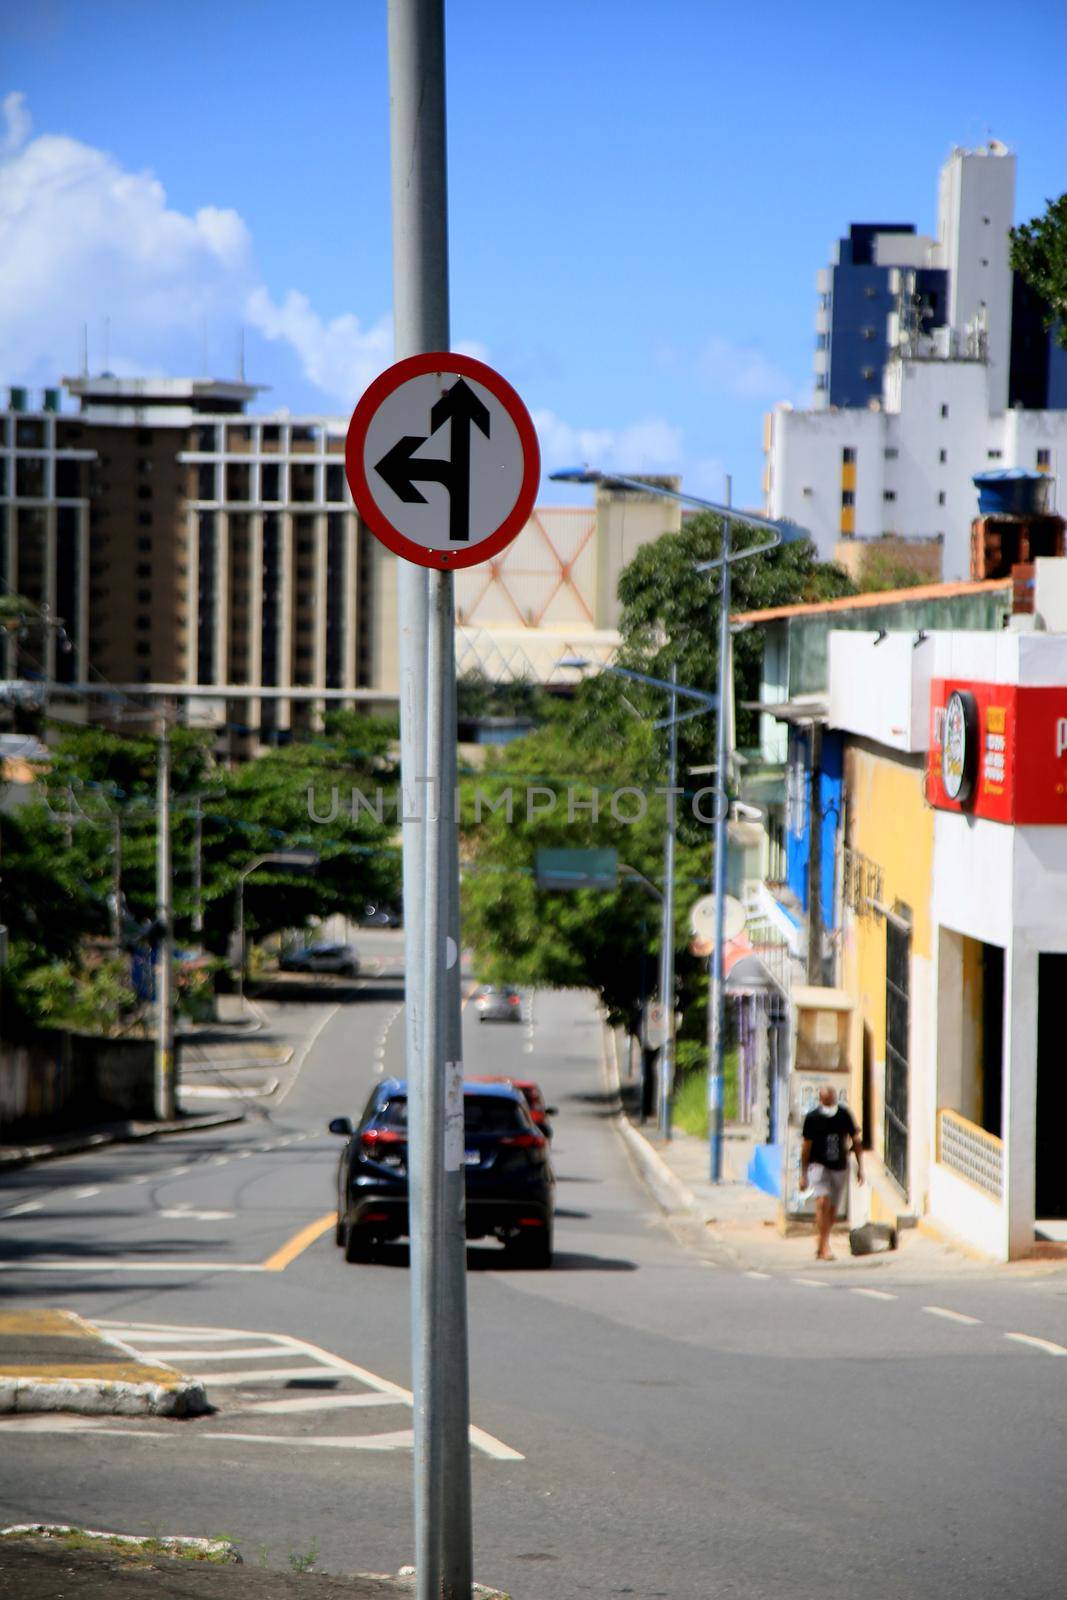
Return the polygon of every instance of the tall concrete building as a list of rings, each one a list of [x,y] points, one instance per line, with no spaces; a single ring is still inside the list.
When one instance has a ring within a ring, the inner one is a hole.
[[[395,699],[396,673],[392,617],[396,567],[359,523],[344,477],[344,424],[338,419],[248,415],[255,385],[215,380],[127,379],[106,375],[65,380],[80,409],[76,415],[59,415],[60,395],[49,390],[36,408],[26,391],[12,390],[0,424],[0,574],[5,589],[30,599],[53,622],[5,644],[4,675],[68,684],[70,698],[91,713],[91,690],[107,683],[132,696],[169,693],[182,703],[189,720],[214,725],[234,750],[277,741],[320,720],[326,705],[388,704]]]
[[[973,473],[1014,466],[1056,475],[1067,465],[1067,356],[1043,325],[1043,307],[1014,275],[1009,262],[1009,232],[1014,219],[1015,156],[995,140],[978,151],[954,150],[940,173],[937,237],[916,234],[913,224],[856,224],[839,244],[835,262],[820,274],[816,330],[815,397],[811,411],[780,406],[766,419],[764,501],[769,515],[794,519],[811,530],[824,557],[853,540],[923,541],[941,545],[942,576],[953,581],[968,574],[970,524],[976,508]]]

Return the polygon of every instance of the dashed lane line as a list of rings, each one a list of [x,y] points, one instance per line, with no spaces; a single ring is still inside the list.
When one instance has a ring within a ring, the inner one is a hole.
[[[969,1325],[981,1325],[981,1319],[944,1307],[929,1305],[924,1305],[921,1309],[925,1313],[943,1318],[957,1323]]]
[[[753,1269],[744,1271],[744,1276],[751,1279],[762,1280],[766,1280],[770,1278],[771,1274]]]
[[[101,1192],[99,1187],[90,1186],[78,1190],[74,1192],[73,1198],[81,1200],[95,1197]]]
[[[1003,1337],[1037,1349],[1051,1356],[1067,1356],[1067,1348],[1051,1341],[1023,1333],[1013,1332],[1006,1332]]]
[[[881,1289],[856,1286],[850,1286],[850,1292],[857,1295],[877,1300],[890,1301],[897,1299],[896,1294]]]
[[[811,1288],[824,1289],[832,1286],[825,1280],[802,1277],[794,1277],[791,1281],[796,1284]]]
[[[43,1206],[43,1202],[35,1201],[30,1201],[16,1206],[10,1209],[3,1214],[7,1217],[12,1217],[36,1212],[41,1210]]]

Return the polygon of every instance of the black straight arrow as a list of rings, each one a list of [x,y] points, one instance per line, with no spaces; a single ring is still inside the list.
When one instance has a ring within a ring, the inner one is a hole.
[[[431,409],[431,436],[402,436],[374,468],[398,498],[406,503],[426,503],[426,498],[414,485],[419,482],[440,482],[449,494],[449,542],[468,542],[470,537],[471,453],[471,428],[476,425],[487,439],[490,435],[490,411],[461,377],[444,393]],[[447,421],[451,421],[451,454],[449,460],[434,458],[415,458],[414,453]]]

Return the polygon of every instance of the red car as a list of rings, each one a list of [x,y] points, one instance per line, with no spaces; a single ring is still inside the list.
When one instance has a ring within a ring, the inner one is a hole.
[[[539,1085],[532,1080],[521,1080],[505,1076],[481,1076],[468,1080],[475,1082],[510,1084],[522,1094],[526,1101],[533,1121],[548,1137],[552,1137],[552,1129],[548,1120],[552,1116],[558,1115],[558,1108],[546,1105],[543,1093]]]

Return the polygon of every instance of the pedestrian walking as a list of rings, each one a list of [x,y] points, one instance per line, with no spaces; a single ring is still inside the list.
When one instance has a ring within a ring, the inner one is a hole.
[[[815,1198],[815,1218],[817,1241],[816,1256],[817,1260],[834,1260],[830,1245],[831,1232],[838,1213],[847,1210],[849,1150],[856,1156],[857,1182],[862,1185],[864,1181],[861,1141],[855,1122],[847,1108],[838,1103],[837,1090],[830,1085],[819,1089],[819,1104],[807,1115],[803,1124],[800,1167],[800,1184],[802,1193],[809,1185]]]

